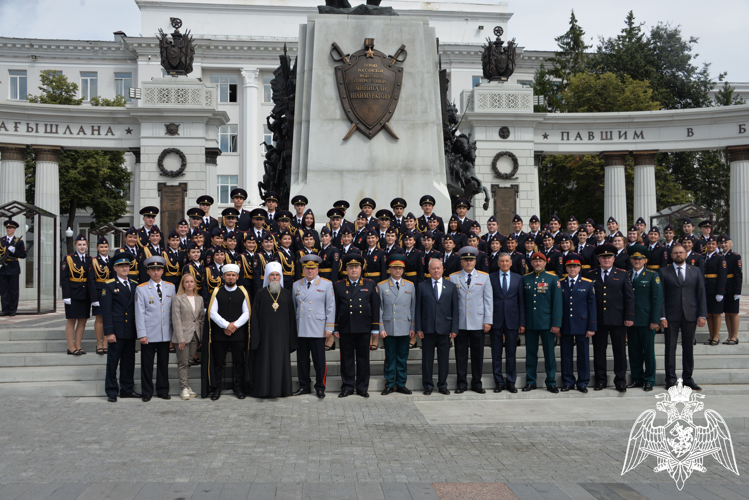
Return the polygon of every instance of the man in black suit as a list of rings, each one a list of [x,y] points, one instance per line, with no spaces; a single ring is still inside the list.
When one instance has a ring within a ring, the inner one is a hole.
[[[443,277],[444,268],[441,260],[433,259],[429,263],[429,278],[419,284],[415,309],[415,325],[417,333],[422,342],[422,371],[424,394],[429,396],[434,388],[433,375],[434,352],[437,348],[438,368],[438,381],[437,386],[440,393],[444,395],[450,395],[447,385],[450,339],[455,338],[459,329],[459,297],[456,285]]]
[[[620,392],[626,392],[626,373],[627,369],[626,346],[626,328],[634,325],[634,292],[627,272],[614,267],[616,248],[612,245],[607,243],[596,247],[596,255],[600,264],[600,268],[591,271],[588,278],[594,281],[595,292],[597,305],[597,318],[598,328],[597,333],[593,336],[594,358],[594,368],[596,380],[595,390],[599,391],[607,387],[607,356],[608,338],[611,337],[612,348],[614,357],[615,387]]]
[[[118,252],[113,259],[113,267],[116,273],[116,278],[107,280],[101,291],[101,306],[103,322],[103,332],[108,343],[105,389],[109,402],[116,402],[118,396],[124,398],[140,398],[141,394],[134,392],[135,346],[136,339],[135,306],[136,284],[129,280],[128,274],[130,269],[130,264],[134,257],[129,252]],[[117,377],[117,369],[120,365],[120,380],[118,386]]]
[[[676,370],[676,345],[680,330],[682,337],[682,374],[683,384],[698,392],[702,389],[692,379],[694,365],[693,352],[693,341],[696,327],[702,327],[706,324],[707,312],[707,304],[704,280],[699,270],[685,262],[686,251],[682,245],[674,243],[671,253],[673,264],[659,270],[662,282],[664,299],[660,325],[665,331],[665,356],[666,390],[677,383]]]
[[[516,363],[516,354],[518,333],[525,333],[525,308],[523,282],[523,277],[511,271],[513,263],[509,254],[501,253],[498,260],[499,271],[489,275],[493,291],[493,321],[490,333],[492,361],[495,385],[494,393],[498,393],[505,389],[512,393],[516,393],[515,383],[517,378]],[[506,378],[502,377],[502,357],[503,347],[506,347]]]
[[[243,205],[247,197],[247,192],[241,188],[233,189],[230,194],[234,207],[238,211],[236,227],[237,227],[239,231],[248,231],[252,224],[252,219],[249,211],[243,209]]]

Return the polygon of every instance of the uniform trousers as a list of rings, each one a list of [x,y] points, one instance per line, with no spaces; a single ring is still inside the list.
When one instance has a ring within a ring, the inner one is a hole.
[[[407,363],[409,352],[409,344],[411,339],[409,335],[396,336],[388,335],[383,341],[385,350],[384,375],[386,382],[385,386],[389,388],[398,387],[398,388],[405,387],[407,376]]]
[[[245,361],[246,341],[212,341],[213,353],[212,359],[213,371],[211,385],[212,388],[222,388],[226,362],[226,354],[231,351],[233,383],[233,390],[239,389],[244,390]]]
[[[695,334],[696,326],[696,322],[676,321],[668,321],[668,326],[665,330],[665,372],[667,385],[674,385],[677,383],[676,370],[676,351],[679,334],[681,331],[682,355],[682,375],[683,383],[695,383],[692,377],[694,368],[693,349],[693,341]]]
[[[597,385],[607,385],[607,356],[608,338],[611,337],[611,341],[614,359],[614,383],[616,387],[626,387],[626,372],[627,368],[626,347],[626,326],[599,325],[596,333],[593,337],[594,357],[594,368]]]
[[[505,323],[501,328],[493,328],[490,332],[490,338],[492,358],[492,364],[494,380],[497,387],[502,387],[506,384],[515,384],[517,376],[516,363],[516,356],[518,333],[518,329],[508,329]],[[502,372],[502,364],[503,348],[506,349],[506,375],[503,379]]]
[[[189,342],[185,342],[184,348],[180,350],[177,344],[175,346],[178,368],[178,375],[181,391],[189,388],[189,378],[190,364],[196,353],[200,340],[197,333],[193,332],[192,338]]]
[[[135,350],[136,339],[127,339],[117,338],[115,343],[107,343],[107,361],[105,381],[105,391],[108,397],[114,397],[132,394],[134,390]],[[117,372],[118,364],[120,371],[119,385],[117,378]]]
[[[5,313],[16,313],[19,299],[19,285],[20,275],[7,275],[3,273],[0,273],[0,300],[2,307],[2,311]]]
[[[655,332],[648,327],[638,327],[635,326],[627,328],[628,351],[632,383],[641,384],[647,383],[655,386],[656,361],[654,344]]]
[[[315,391],[324,391],[325,389],[327,370],[325,352],[325,338],[321,337],[317,338],[311,337],[298,337],[297,362],[297,371],[300,384],[300,388],[306,390],[311,389],[310,364],[310,355],[316,372]]]
[[[450,343],[449,335],[442,335],[434,333],[424,333],[424,337],[422,340],[422,369],[423,387],[430,390],[434,388],[433,375],[434,353],[436,348],[437,352],[438,370],[438,380],[437,385],[438,389],[447,389],[447,383]]]
[[[526,342],[526,383],[532,385],[537,385],[538,345],[539,337],[541,341],[544,355],[544,366],[546,374],[545,385],[548,387],[556,387],[556,360],[554,350],[554,339],[555,335],[548,330],[525,330]]]
[[[590,380],[589,351],[589,338],[582,334],[573,335],[561,334],[561,365],[563,386],[571,388],[575,387],[580,388],[588,387]],[[577,364],[577,380],[573,371],[573,358],[576,346]]]
[[[472,375],[471,388],[476,389],[482,388],[482,378],[483,360],[485,336],[483,330],[459,330],[458,334],[455,340],[455,349],[457,380],[457,387],[460,389],[467,389],[468,350],[470,346],[471,369]]]
[[[357,392],[367,392],[369,384],[370,374],[369,353],[371,332],[339,332],[340,355],[341,369],[341,392],[346,392],[355,390]]]
[[[143,397],[152,397],[154,393],[153,375],[154,363],[154,356],[156,359],[156,366],[157,372],[155,392],[158,397],[167,396],[169,389],[168,371],[169,353],[169,341],[163,342],[150,342],[146,344],[141,344],[141,384]]]

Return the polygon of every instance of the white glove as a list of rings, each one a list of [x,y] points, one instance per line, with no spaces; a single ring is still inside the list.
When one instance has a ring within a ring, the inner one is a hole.
[[[733,297],[734,301],[739,301],[741,297],[741,295],[734,295]]]
[[[100,303],[97,301],[95,302],[93,302],[92,305],[94,307],[100,307]]]
[[[7,247],[7,248],[10,253],[14,253],[15,251],[15,246],[11,246]]]
[[[70,305],[72,304],[72,300],[69,298],[67,298],[63,300],[64,304],[66,305]]]
[[[721,302],[723,299],[724,298],[723,295],[716,295],[716,300],[717,302]]]

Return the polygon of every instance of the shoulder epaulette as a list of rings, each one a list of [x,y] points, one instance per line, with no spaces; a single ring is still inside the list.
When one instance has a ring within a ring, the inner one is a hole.
[[[460,274],[461,271],[457,271],[455,272],[450,274],[450,276],[451,276],[455,275]]]
[[[142,287],[147,285],[149,283],[147,282],[144,283],[140,284],[139,283],[138,287]]]
[[[532,271],[527,273],[523,276],[527,276],[530,275],[534,273],[534,271]]]
[[[113,279],[109,279],[104,282],[106,283],[112,283],[116,281]]]
[[[319,275],[319,279],[321,279],[321,280],[330,282],[331,281],[323,277],[321,277]]]
[[[374,281],[370,279],[366,278],[362,278],[362,282],[370,282],[374,283]]]
[[[580,279],[585,282],[592,282],[592,280],[590,279],[581,277]]]
[[[343,279],[341,279],[337,281],[336,284],[341,283],[343,283],[347,280]]]
[[[380,284],[383,284],[389,282],[389,279],[385,279],[387,280],[384,280],[380,282],[378,282],[378,286]]]
[[[479,274],[488,275],[489,273],[478,270],[477,271]]]
[[[402,281],[409,283],[414,284],[411,280],[408,280],[404,278],[402,278]]]
[[[617,268],[615,269],[622,272],[625,272],[626,274],[627,271],[623,269]]]

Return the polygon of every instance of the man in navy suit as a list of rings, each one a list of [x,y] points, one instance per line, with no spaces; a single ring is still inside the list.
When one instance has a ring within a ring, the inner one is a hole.
[[[134,392],[134,382],[136,329],[135,318],[135,294],[136,284],[129,279],[130,263],[135,257],[127,252],[118,252],[113,259],[113,267],[116,273],[116,277],[105,282],[101,292],[100,302],[103,321],[103,332],[108,343],[105,388],[109,402],[116,402],[118,394],[122,398],[141,398],[140,394]],[[120,381],[118,387],[117,378],[117,367],[119,363],[120,369]]]
[[[525,332],[525,306],[522,276],[510,271],[513,263],[510,255],[506,253],[501,253],[498,259],[499,271],[489,275],[493,291],[493,322],[490,334],[492,358],[492,363],[495,385],[494,393],[499,393],[505,388],[512,393],[516,393],[515,383],[517,378],[516,363],[516,354],[518,334]],[[502,377],[502,359],[503,347],[506,347],[506,378]]]
[[[433,259],[428,263],[430,278],[420,283],[418,287],[415,314],[416,330],[422,342],[422,371],[424,394],[429,396],[434,388],[433,377],[434,349],[437,348],[438,366],[438,381],[437,386],[440,393],[444,395],[450,395],[447,385],[450,339],[455,338],[459,329],[459,298],[456,285],[443,277],[444,268],[441,260]]]
[[[696,327],[702,327],[706,324],[707,312],[707,304],[704,280],[698,268],[686,264],[686,251],[681,244],[673,244],[671,251],[672,264],[659,270],[661,277],[664,298],[660,324],[665,331],[665,354],[666,390],[677,383],[675,362],[676,354],[676,345],[680,330],[682,337],[682,373],[683,385],[697,391],[701,390],[692,377],[694,365],[693,352],[693,341]]]

